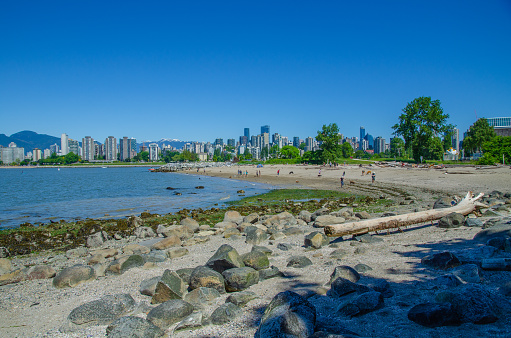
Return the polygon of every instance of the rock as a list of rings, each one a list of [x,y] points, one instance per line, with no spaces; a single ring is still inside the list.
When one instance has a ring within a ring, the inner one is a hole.
[[[40,279],[46,279],[55,277],[56,273],[55,269],[53,267],[45,265],[37,265],[29,267],[25,273],[26,277],[27,280]]]
[[[25,279],[25,275],[22,269],[16,269],[16,270],[9,272],[0,275],[0,285],[5,285],[13,283],[17,283]]]
[[[500,237],[506,238],[507,237],[511,237],[511,224],[501,224],[499,225],[495,225],[490,228],[484,229],[479,232],[474,236],[474,240],[478,242],[485,243],[491,238]]]
[[[225,303],[214,310],[209,319],[213,325],[220,325],[225,324],[231,321],[241,314],[242,310],[237,306],[231,303]]]
[[[341,303],[336,311],[343,315],[352,317],[362,315],[376,310],[384,306],[383,295],[379,292],[373,291],[369,291],[361,294],[357,294],[352,297],[348,300],[343,303]]]
[[[301,210],[298,216],[298,218],[308,223],[312,221],[311,217],[312,215],[312,213],[306,210]]]
[[[261,270],[269,268],[269,261],[268,257],[264,252],[257,250],[253,250],[240,256],[246,266],[250,267],[256,270]]]
[[[438,222],[438,227],[443,228],[456,228],[462,226],[465,222],[465,218],[466,217],[461,214],[457,213],[451,213],[441,218]]]
[[[167,237],[152,245],[152,249],[157,250],[164,250],[173,247],[181,246],[182,243],[179,237],[175,235],[170,235],[172,236]]]
[[[323,233],[322,233],[315,231],[305,236],[304,243],[305,247],[311,247],[317,249],[319,249],[324,246],[329,244],[330,241],[328,237]]]
[[[506,240],[507,242],[508,238],[499,237],[496,237],[489,239],[486,245],[495,247],[496,249],[500,250],[504,250],[506,244]]]
[[[381,236],[378,236],[367,234],[362,234],[364,235],[354,236],[354,239],[362,243],[371,244],[382,242],[383,242],[383,238],[382,240]]]
[[[104,258],[108,258],[116,256],[119,252],[117,249],[112,248],[108,248],[106,249],[94,250],[89,253],[93,256],[100,256]],[[81,251],[80,253],[79,251],[80,257],[84,256],[85,255],[81,255]],[[85,248],[81,248],[84,249],[85,251]],[[70,251],[69,249],[68,252]],[[67,257],[67,252],[66,255]]]
[[[489,259],[483,259],[481,262],[481,266],[483,270],[488,270],[507,271],[511,271],[511,258],[491,258]]]
[[[316,321],[316,308],[305,298],[292,291],[286,291],[280,293],[275,296],[265,310],[259,326],[254,338],[277,337],[292,337],[307,338],[313,335]]]
[[[466,218],[465,221],[464,225],[468,227],[483,227],[483,223],[480,219],[476,218]]]
[[[375,291],[380,292],[383,296],[385,298],[389,298],[395,295],[393,291],[390,287],[390,285],[387,280],[379,278],[369,277],[365,277],[364,275],[358,282],[359,286],[360,285],[366,286]]]
[[[205,266],[200,266],[195,268],[191,274],[190,279],[190,287],[192,290],[201,287],[207,287],[216,289],[219,293],[225,293],[224,277],[216,271]]]
[[[186,293],[186,285],[177,273],[169,270],[165,270],[161,278],[158,282],[153,296],[152,297],[151,304],[158,304],[173,299],[182,299]]]
[[[430,255],[426,256],[421,259],[421,263],[431,268],[444,270],[455,267],[461,265],[460,261],[455,255],[448,251],[443,252]]]
[[[273,266],[272,265],[269,269],[259,270],[259,275],[260,281],[272,278],[279,277],[284,277],[284,275],[277,267]]]
[[[273,252],[272,250],[264,246],[261,246],[253,245],[251,251],[260,251],[264,253],[265,253],[266,256],[271,256]]]
[[[486,324],[496,322],[498,318],[493,310],[495,308],[495,304],[493,301],[489,292],[481,286],[477,284],[468,284],[452,289],[443,291],[436,295],[436,301],[443,303],[451,303],[457,320],[462,323]]]
[[[142,254],[146,254],[150,252],[150,250],[148,247],[135,243],[134,243],[126,246],[123,250],[124,253],[127,254],[136,254],[140,255]]]
[[[0,258],[6,258],[10,256],[9,250],[5,247],[0,247]]]
[[[118,318],[134,310],[135,306],[135,300],[128,294],[117,294],[115,295],[106,295],[99,299],[81,305],[71,311],[67,318],[74,324],[81,325],[88,323],[98,325],[104,325],[109,324]]]
[[[74,287],[82,283],[94,280],[97,277],[93,268],[85,265],[76,265],[71,267],[66,268],[61,271],[54,277],[53,282],[53,286],[57,288],[70,287]]]
[[[293,256],[291,257],[290,257],[286,266],[289,267],[299,268],[303,268],[309,265],[312,265],[312,261],[308,258],[305,256]]]
[[[328,296],[334,298],[339,298],[348,294],[352,293],[356,293],[360,294],[372,291],[372,289],[364,285],[357,284],[350,281],[341,277],[336,278],[331,284],[331,288],[327,293]]]
[[[86,246],[90,248],[97,247],[101,246],[104,242],[108,240],[108,235],[105,231],[101,231],[93,234],[87,237]]]
[[[367,265],[360,263],[356,265],[355,265],[354,269],[358,272],[361,273],[373,270],[372,268]]]
[[[269,238],[269,240],[281,240],[287,238],[287,236],[282,232],[276,232],[272,234],[271,234]]]
[[[87,249],[84,247],[79,247],[77,248],[71,249],[66,251],[66,257],[69,258],[74,258],[83,257],[87,255],[88,253]]]
[[[288,243],[279,243],[277,246],[277,248],[283,251],[287,251],[292,249],[293,247],[293,245]]]
[[[240,235],[240,231],[236,228],[226,228],[223,234],[224,238],[230,238],[232,236],[236,235]]]
[[[145,261],[143,257],[139,255],[131,255],[121,264],[120,269],[120,273],[123,273],[131,268],[140,267],[144,265]]]
[[[304,233],[304,230],[297,227],[290,227],[288,228],[287,228],[282,231],[284,235],[288,236],[299,235]]]
[[[158,327],[163,330],[167,329],[169,326],[182,320],[193,312],[193,306],[185,301],[178,299],[174,299],[165,302],[152,309],[147,315],[147,320],[151,322]]]
[[[204,186],[196,186],[195,189],[204,189]]]
[[[243,261],[237,251],[231,246],[227,244],[223,244],[222,246],[218,248],[215,254],[210,258],[206,264],[208,267],[220,273],[228,269],[234,268],[245,267]]]
[[[452,270],[451,273],[454,275],[464,283],[479,283],[481,282],[481,278],[479,274],[479,267],[475,264],[464,264]]]
[[[243,223],[247,223],[254,224],[259,220],[259,215],[257,213],[253,213],[248,215],[243,218]]]
[[[328,208],[321,208],[312,213],[311,217],[311,221],[315,221],[315,219],[319,216],[323,215],[327,215],[330,211]]]
[[[253,231],[250,231],[246,233],[246,243],[249,244],[254,245],[258,245],[264,241],[268,239],[268,234],[262,230],[257,228]],[[253,227],[248,227],[244,229],[247,230],[247,228],[251,228]]]
[[[11,271],[12,267],[12,264],[10,260],[6,258],[0,258],[0,275],[3,274],[7,273],[7,272]]]
[[[316,318],[315,333],[310,338],[350,338],[360,336],[357,334],[349,330],[344,327],[345,323],[338,316],[337,318],[330,316],[326,315],[322,316],[318,314]]]
[[[201,306],[212,301],[217,298],[220,297],[220,293],[216,289],[212,288],[204,287],[198,287],[185,295],[184,300],[189,303],[193,305],[197,305]]]
[[[313,226],[319,228],[323,228],[328,225],[339,224],[343,223],[345,222],[345,218],[332,215],[322,215],[317,217],[316,218],[313,225]]]
[[[142,256],[143,258],[146,263],[152,263],[163,262],[167,260],[167,253],[161,250],[153,250],[155,251],[151,251],[149,254],[143,255]]]
[[[453,308],[452,303],[422,303],[424,304],[419,304],[410,309],[408,313],[408,319],[420,325],[428,327],[437,327],[441,326],[454,325],[458,324]]]
[[[223,221],[226,222],[232,222],[237,224],[238,225],[242,223],[244,219],[240,214],[238,211],[230,210],[229,210],[225,212]]]
[[[369,219],[371,218],[370,214],[365,211],[361,211],[356,213],[355,212],[355,217],[359,218],[360,219]]]
[[[204,320],[202,312],[194,312],[188,316],[180,322],[178,324],[174,330],[176,332],[183,330],[193,330],[202,327],[203,325]]]
[[[190,281],[191,275],[194,269],[192,268],[182,268],[184,269],[180,269],[176,270],[176,272],[185,283],[189,285],[190,283]]]
[[[448,197],[442,197],[435,201],[433,208],[434,209],[444,208],[448,208],[454,205],[455,205],[455,201],[452,198]]]
[[[140,217],[136,216],[131,216],[128,220],[130,227],[135,227],[135,228],[143,225],[143,221]]]
[[[341,260],[343,258],[347,255],[348,255],[348,252],[346,250],[342,249],[337,249],[333,251],[332,251],[329,256],[333,259]]]
[[[139,290],[141,294],[153,297],[157,285],[160,280],[161,280],[161,276],[156,276],[151,278],[143,280],[140,284]]]
[[[240,268],[234,268],[226,270],[222,273],[225,281],[225,287],[228,292],[232,292],[241,291],[246,289],[252,285],[258,284],[259,280],[259,275],[258,271],[250,267],[244,267]]]
[[[224,301],[227,303],[232,303],[237,306],[241,307],[245,306],[248,302],[254,299],[260,298],[256,293],[249,291],[242,291],[233,293]]]
[[[161,234],[165,237],[177,236],[182,241],[190,238],[193,237],[194,231],[198,231],[195,229],[197,229],[198,223],[192,219],[188,219],[192,221],[188,221],[190,222],[184,221],[189,225],[174,225],[167,227],[164,230],[163,228]]]
[[[118,319],[111,323],[106,329],[107,337],[112,338],[139,338],[137,337],[151,338],[164,337],[165,332],[149,321],[145,319],[139,317],[131,316],[126,316]]]
[[[452,274],[447,274],[434,278],[431,282],[432,284],[438,287],[444,288],[448,288],[455,287],[459,285],[461,285],[461,281],[455,276]]]
[[[171,248],[167,250],[166,251],[167,257],[171,259],[172,259],[184,256],[188,254],[190,254],[189,253],[188,249],[180,247],[176,248]]]
[[[142,226],[140,226],[135,229],[134,234],[136,237],[141,239],[146,238],[156,237],[156,233],[151,229],[153,228]]]
[[[219,222],[214,225],[214,228],[219,229],[237,228],[237,224],[233,222],[229,222],[221,221],[223,222]]]
[[[355,283],[360,279],[360,276],[358,272],[352,268],[348,266],[337,266],[332,273],[330,277],[330,281],[327,283],[330,284],[336,279],[339,277],[341,277]]]

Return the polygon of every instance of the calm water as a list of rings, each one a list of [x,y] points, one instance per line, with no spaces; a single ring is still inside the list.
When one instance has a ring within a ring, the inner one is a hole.
[[[0,227],[16,226],[25,222],[34,223],[38,222],[47,223],[51,220],[71,220],[83,218],[117,218],[148,211],[152,213],[165,213],[174,212],[186,208],[190,209],[201,208],[222,207],[226,201],[241,199],[235,191],[243,189],[247,197],[265,192],[272,188],[271,186],[205,176],[198,176],[181,173],[150,173],[147,167],[121,167],[119,168],[49,168],[19,169],[0,169]],[[195,189],[196,186],[204,186],[204,189]],[[167,190],[166,187],[173,187],[177,190]],[[174,195],[179,191],[181,196]],[[233,173],[237,170],[232,167]]]

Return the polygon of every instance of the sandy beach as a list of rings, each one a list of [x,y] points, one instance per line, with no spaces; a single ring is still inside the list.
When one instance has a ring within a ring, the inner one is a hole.
[[[362,273],[364,277],[386,279],[394,293],[393,297],[385,299],[385,307],[377,311],[342,321],[344,327],[364,337],[430,337],[503,336],[511,334],[506,328],[511,322],[508,316],[501,317],[496,323],[481,325],[466,323],[459,326],[425,327],[411,322],[406,315],[411,307],[430,298],[433,291],[417,287],[418,283],[431,280],[446,273],[424,268],[420,259],[426,255],[447,250],[462,250],[472,246],[471,239],[482,229],[475,227],[461,227],[453,229],[441,229],[428,223],[410,227],[403,232],[393,231],[388,235],[377,236],[383,240],[370,245],[345,238],[332,245],[313,250],[304,247],[304,235],[319,229],[304,226],[304,233],[289,236],[280,240],[267,240],[261,244],[273,251],[269,262],[288,277],[267,279],[249,288],[260,297],[246,304],[239,317],[224,325],[209,325],[198,329],[173,332],[174,325],[166,333],[168,337],[253,337],[265,308],[278,292],[289,290],[307,290],[316,294],[315,302],[326,313],[332,304],[323,304],[325,297],[320,297],[330,288],[326,285],[335,266],[365,264],[373,270]],[[463,167],[432,169],[350,165],[337,167],[292,165],[266,165],[260,169],[253,166],[237,166],[207,169],[199,174],[264,183],[285,188],[342,189],[351,193],[386,197],[396,201],[388,210],[399,214],[428,209],[438,197],[455,195],[464,196],[467,191],[488,193],[494,190],[511,193],[511,171],[508,166],[492,168]],[[133,315],[144,317],[151,306],[149,297],[141,294],[138,289],[142,281],[155,276],[161,276],[166,269],[174,270],[204,265],[221,245],[227,243],[241,254],[249,252],[253,246],[246,243],[243,237],[225,238],[219,233],[206,242],[187,247],[190,254],[146,267],[133,268],[120,275],[107,275],[71,288],[58,289],[52,286],[52,279],[29,280],[0,287],[0,335],[6,337],[105,337],[106,325],[77,327],[70,327],[66,318],[75,307],[109,294],[129,293],[139,305]],[[31,257],[10,259],[15,269],[38,264],[49,264],[57,270],[76,264],[87,264],[91,255],[69,258],[63,253],[50,253]],[[306,255],[314,264],[301,269],[286,266],[289,258],[295,255]],[[481,271],[483,283],[492,285],[511,277],[507,271],[504,277]],[[225,302],[227,295],[222,295],[203,308],[204,315],[208,316],[217,307]],[[105,242],[103,247],[121,249],[129,243],[125,240]],[[335,259],[330,256],[338,248],[346,251],[342,259]],[[416,201],[413,205],[400,205],[400,201],[411,197]],[[371,175],[362,175],[362,170],[376,173],[376,182],[371,184]],[[277,247],[279,243],[291,244],[291,250],[283,251]],[[238,176],[237,170],[248,171],[248,176]],[[345,172],[345,186],[341,188],[340,178]],[[149,241],[140,239],[136,241],[145,246]],[[372,217],[382,216],[373,213]]]

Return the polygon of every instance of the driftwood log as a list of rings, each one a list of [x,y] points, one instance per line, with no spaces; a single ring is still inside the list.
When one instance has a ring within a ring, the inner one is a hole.
[[[334,237],[338,237],[346,235],[357,235],[375,231],[397,228],[439,219],[449,214],[454,212],[466,215],[478,209],[487,206],[477,201],[485,194],[481,193],[475,198],[472,192],[468,192],[464,199],[452,207],[439,209],[434,209],[413,213],[372,219],[340,224],[336,224],[325,226],[324,231],[327,236]]]

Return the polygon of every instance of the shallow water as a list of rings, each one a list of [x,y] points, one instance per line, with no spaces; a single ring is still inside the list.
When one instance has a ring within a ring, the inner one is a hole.
[[[242,198],[236,192],[241,189],[245,191],[245,197],[267,192],[272,186],[241,181],[203,176],[190,175],[183,173],[152,173],[145,167],[71,168],[0,169],[0,228],[15,226],[25,222],[36,223],[47,223],[51,220],[70,220],[88,218],[117,218],[140,213],[144,211],[163,214],[184,209],[222,207],[226,202]],[[204,186],[204,189],[196,189],[195,186]],[[176,188],[168,191],[167,187]]]

